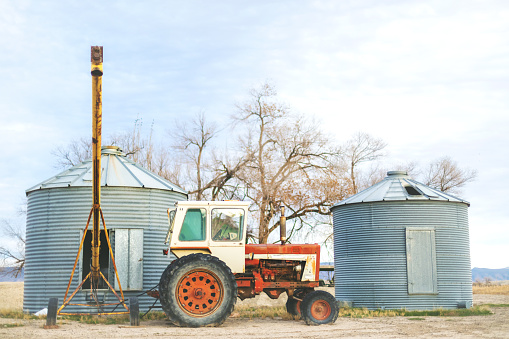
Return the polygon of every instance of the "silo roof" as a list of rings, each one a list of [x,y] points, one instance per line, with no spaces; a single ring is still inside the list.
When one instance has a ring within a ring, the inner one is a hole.
[[[410,178],[406,172],[402,171],[389,171],[385,179],[370,187],[332,206],[332,208],[337,206],[351,204],[367,202],[390,201],[419,201],[426,200],[437,201],[460,202],[470,205],[470,203],[459,198],[427,186]]]
[[[101,165],[102,169],[101,178],[101,186],[131,187],[150,188],[175,191],[180,193],[187,194],[185,190],[163,178],[149,171],[126,157],[126,154],[121,151],[119,147],[113,146],[103,146],[101,154]],[[26,193],[36,190],[63,187],[75,187],[92,186],[93,175],[92,172],[92,159],[88,159],[80,164],[64,171],[26,190]]]

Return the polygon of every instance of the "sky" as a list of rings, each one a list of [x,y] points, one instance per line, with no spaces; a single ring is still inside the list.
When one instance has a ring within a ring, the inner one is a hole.
[[[461,167],[478,170],[478,178],[464,188],[461,197],[470,202],[469,213],[471,256],[472,267],[500,268],[509,266],[509,212],[504,199],[509,183],[509,1],[478,1],[347,0],[327,1],[107,1],[101,2],[0,0],[0,116],[0,220],[23,223],[18,211],[25,201],[25,190],[57,174],[55,148],[70,144],[71,140],[91,136],[91,99],[90,46],[104,45],[103,107],[103,134],[110,135],[131,129],[136,118],[146,125],[153,123],[156,136],[162,139],[175,128],[175,122],[203,111],[209,119],[222,125],[234,111],[236,103],[245,99],[250,88],[268,80],[277,87],[279,96],[293,111],[314,119],[339,142],[347,141],[355,132],[364,131],[387,142],[387,165],[414,161],[422,166],[442,156],[451,156]]]

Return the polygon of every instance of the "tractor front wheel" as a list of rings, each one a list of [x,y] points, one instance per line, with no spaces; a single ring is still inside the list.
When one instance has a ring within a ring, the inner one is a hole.
[[[161,304],[169,319],[176,325],[189,327],[218,326],[224,322],[232,312],[237,298],[237,286],[234,276],[228,266],[216,257],[210,255],[197,253],[189,255],[178,259],[168,266],[161,278],[159,288]]]
[[[334,323],[338,317],[339,309],[338,305],[334,297],[329,292],[318,290],[310,293],[305,296],[301,304],[301,313],[303,318],[308,325],[317,325]]]

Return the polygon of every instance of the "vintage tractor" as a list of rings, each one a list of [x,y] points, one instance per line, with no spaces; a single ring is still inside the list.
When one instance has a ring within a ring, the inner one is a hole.
[[[169,250],[178,258],[169,264],[160,279],[159,290],[160,302],[168,318],[176,325],[192,327],[209,326],[217,326],[223,323],[233,311],[237,298],[243,299],[254,297],[264,291],[270,298],[276,299],[284,292],[288,294],[287,311],[296,316],[300,315],[308,324],[313,325],[332,323],[338,318],[338,304],[331,294],[314,288],[319,286],[320,245],[316,244],[285,244],[285,220],[282,216],[281,244],[246,244],[246,219],[249,203],[238,201],[225,201],[197,202],[186,201],[176,203],[175,208],[168,209],[169,229],[166,241],[169,245],[164,254]]]

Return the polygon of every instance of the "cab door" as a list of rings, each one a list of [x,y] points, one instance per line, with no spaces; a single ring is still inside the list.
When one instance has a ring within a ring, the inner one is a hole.
[[[222,260],[229,266],[233,273],[243,273],[245,270],[245,227],[246,211],[243,207],[215,206],[211,206],[210,211],[210,230],[209,247],[212,254]]]
[[[174,255],[179,258],[194,253],[199,253],[210,254],[211,252],[209,248],[209,239],[207,223],[208,216],[207,207],[198,206],[196,207],[178,207],[174,222],[175,227],[173,231],[170,228],[171,238],[169,248]]]

